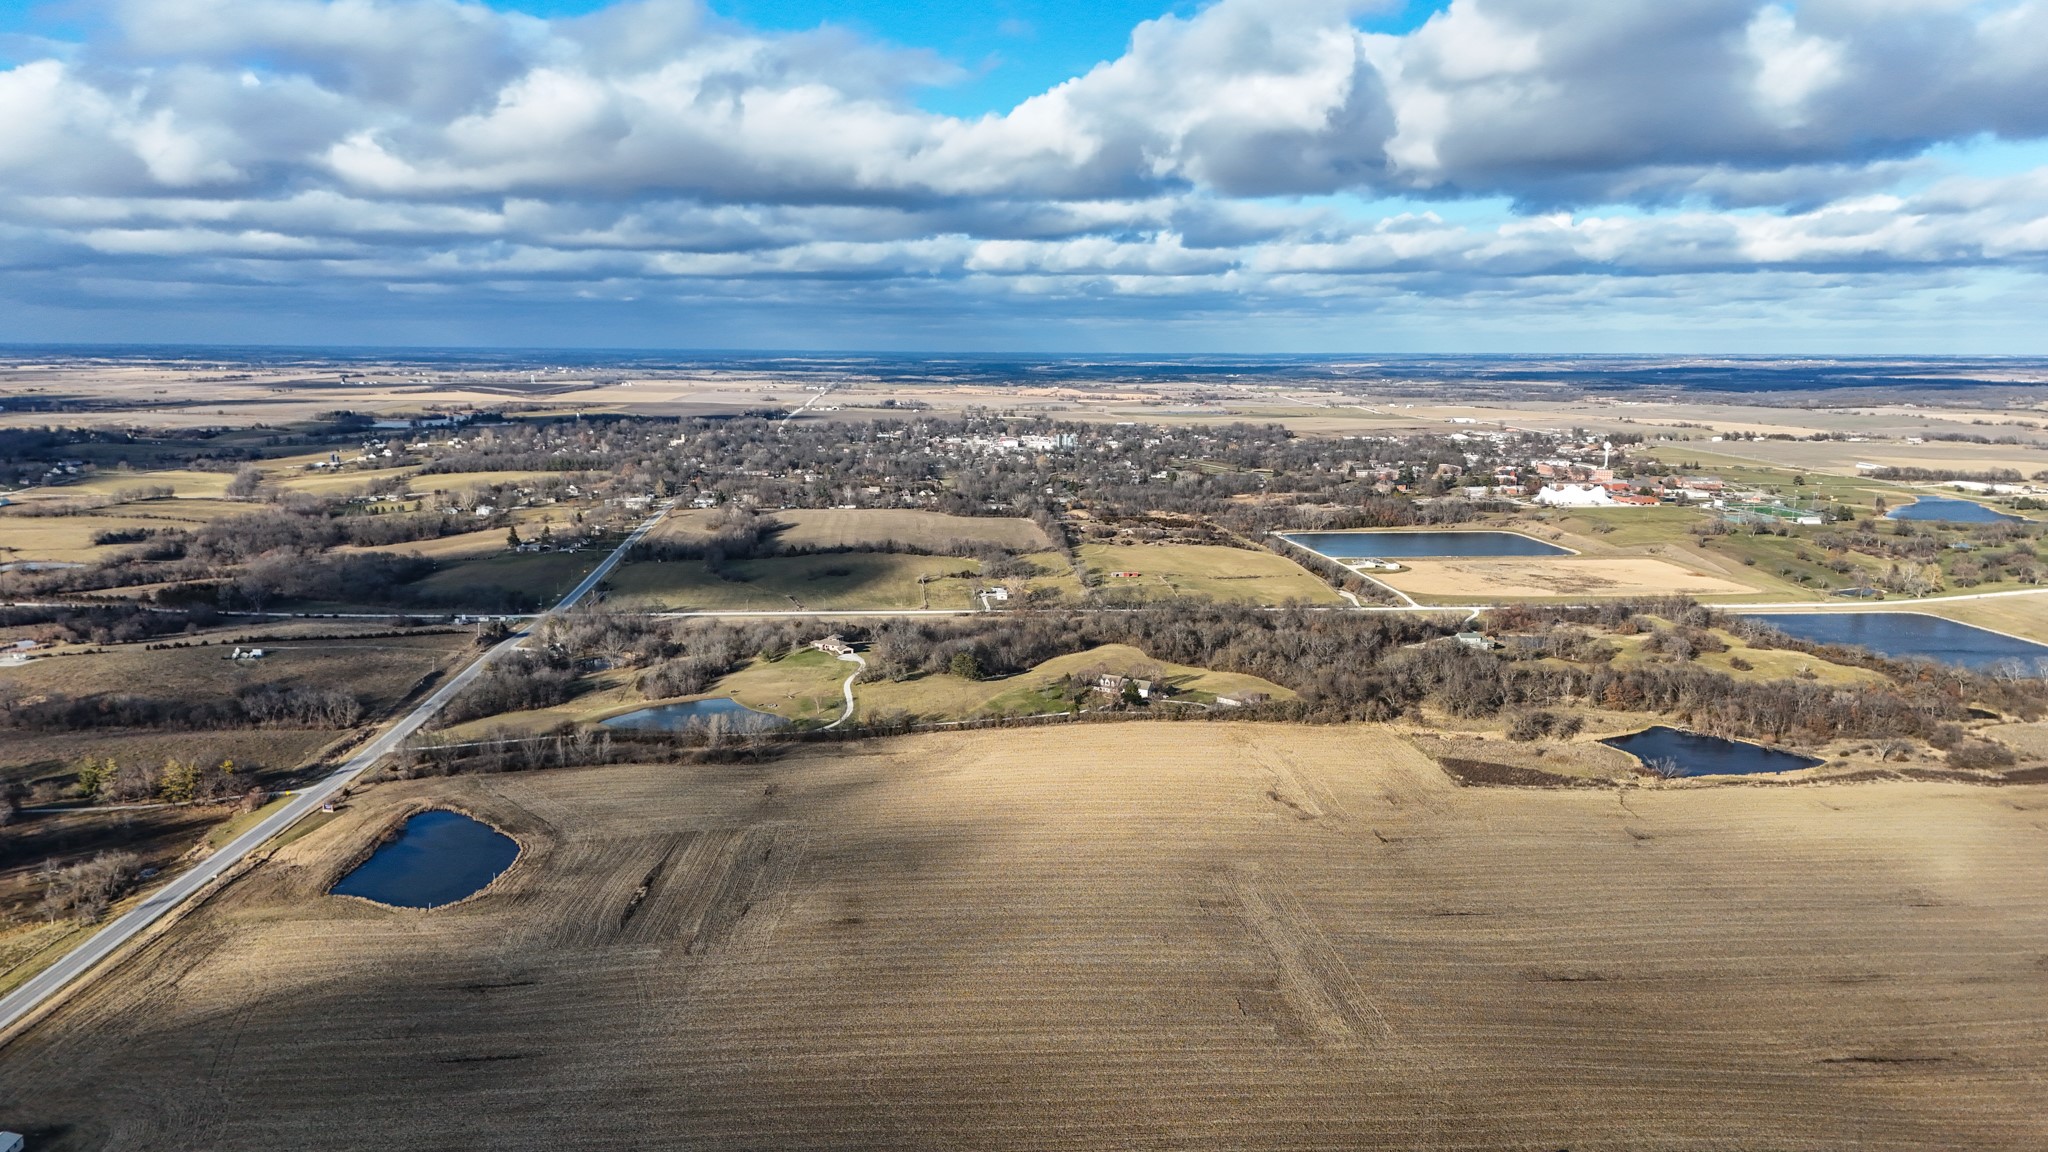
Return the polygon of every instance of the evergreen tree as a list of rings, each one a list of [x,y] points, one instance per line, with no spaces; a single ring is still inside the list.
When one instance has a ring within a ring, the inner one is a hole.
[[[115,775],[117,768],[111,757],[103,759],[87,755],[81,762],[76,771],[75,779],[80,794],[89,800],[96,800],[107,782]]]

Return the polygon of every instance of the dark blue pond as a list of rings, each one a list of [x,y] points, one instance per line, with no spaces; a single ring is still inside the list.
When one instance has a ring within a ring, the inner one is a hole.
[[[382,846],[332,888],[334,894],[357,896],[390,905],[415,908],[431,908],[453,903],[481,890],[513,863],[520,850],[515,841],[487,825],[456,812],[431,809],[408,818],[398,839]]]
[[[1331,559],[1544,556],[1569,554],[1569,550],[1515,533],[1494,531],[1342,531],[1285,533],[1285,538]]]
[[[1843,612],[1839,613],[1745,613],[1745,618],[1765,623],[1793,637],[1816,643],[1860,646],[1878,654],[1897,659],[1922,658],[1989,673],[2017,666],[2026,675],[2041,675],[2043,660],[2048,660],[2048,646],[1926,614],[1907,612]]]
[[[730,698],[710,698],[701,700],[660,705],[609,718],[600,723],[607,727],[652,730],[679,731],[694,725],[708,725],[718,720],[729,731],[762,731],[782,726],[787,723],[782,717],[750,709]]]
[[[1712,737],[1664,726],[1656,726],[1637,733],[1606,739],[1601,742],[1638,757],[1655,771],[1661,762],[1675,766],[1675,776],[1739,775],[1793,771],[1821,764],[1823,760],[1749,743]]]
[[[1888,518],[1903,520],[1936,521],[1966,523],[1989,523],[2005,520],[2019,520],[2024,518],[2001,512],[1973,501],[1952,498],[1922,496],[1911,504],[1892,509],[1887,514]]]

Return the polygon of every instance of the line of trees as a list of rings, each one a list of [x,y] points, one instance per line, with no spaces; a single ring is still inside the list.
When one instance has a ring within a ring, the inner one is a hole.
[[[29,630],[37,640],[101,644],[134,642],[168,634],[193,631],[213,623],[218,615],[209,607],[200,607],[188,612],[155,611],[138,604],[113,604],[89,607],[0,607],[0,628]]]
[[[1445,640],[1458,625],[1446,617],[1329,612],[1294,606],[1275,611],[1230,604],[1153,605],[1112,612],[1032,610],[960,619],[897,619],[845,627],[847,638],[868,643],[867,679],[903,679],[947,673],[997,678],[1025,671],[1053,658],[1110,644],[1135,646],[1153,659],[1257,676],[1295,691],[1299,699],[1266,703],[1245,713],[1312,722],[1420,717],[1425,706],[1467,718],[1509,717],[1523,730],[1550,731],[1563,720],[1527,716],[1573,705],[1658,713],[1710,733],[1783,741],[1913,737],[1952,742],[1974,701],[2023,718],[2048,713],[2048,685],[1834,650],[1816,654],[1885,671],[1888,682],[1847,685],[1741,679],[1694,662],[1694,657],[1726,647],[1717,629],[1793,647],[1797,642],[1679,597],[1576,607],[1514,607],[1493,612],[1488,628],[1515,634],[1505,652],[1479,651]],[[589,612],[549,623],[550,655],[500,667],[455,715],[466,718],[560,702],[573,692],[577,661],[601,657],[608,666],[638,666],[638,688],[648,699],[700,693],[753,658],[781,656],[815,637],[818,626],[795,621],[672,621]],[[1641,633],[1657,661],[1614,665],[1617,646],[1598,632]]]
[[[1896,466],[1872,469],[1866,474],[1873,479],[1918,483],[1933,483],[1959,481],[1990,483],[2020,483],[2025,478],[2015,469],[1995,469],[1978,471]]]
[[[214,763],[201,759],[168,758],[160,764],[138,761],[117,762],[113,757],[86,756],[74,768],[74,789],[79,796],[91,802],[130,803],[155,800],[167,803],[217,802],[238,797],[247,798],[255,786],[252,774],[229,759]]]
[[[246,685],[227,699],[199,700],[116,693],[77,697],[60,694],[28,696],[18,686],[0,681],[0,727],[38,731],[82,731],[106,728],[147,728],[163,730],[210,730],[243,727],[331,729],[351,727],[362,721],[366,709],[360,698],[342,689],[316,686]]]

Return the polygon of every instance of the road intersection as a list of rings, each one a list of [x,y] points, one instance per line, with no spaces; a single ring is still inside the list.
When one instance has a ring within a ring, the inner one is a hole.
[[[46,969],[0,999],[0,1037],[4,1037],[57,994],[115,954],[123,946],[239,864],[254,851],[342,793],[357,778],[416,732],[496,661],[522,646],[534,630],[530,627],[493,646],[328,775],[292,795],[289,801],[200,863],[175,877]],[[666,505],[640,525],[600,564],[539,620],[572,607],[598,586],[633,546],[668,513]]]

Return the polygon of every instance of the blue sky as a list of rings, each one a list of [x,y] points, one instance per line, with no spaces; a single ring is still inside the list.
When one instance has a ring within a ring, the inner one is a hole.
[[[1460,0],[1459,4],[1273,0],[828,4],[796,0],[517,0],[492,8],[446,0],[9,0],[0,3],[0,339],[1114,351],[2048,351],[2048,0],[1606,0]]]
[[[1190,15],[1201,7],[1193,0],[1098,0],[1092,3],[1062,3],[1049,0],[1003,0],[991,4],[929,0],[906,2],[826,2],[822,0],[723,0],[710,6],[720,15],[763,30],[798,31],[829,24],[847,27],[880,41],[931,50],[960,67],[960,79],[916,92],[917,104],[935,112],[968,117],[1004,110],[1123,53],[1134,26],[1162,15]],[[1380,10],[1360,13],[1357,26],[1378,31],[1407,32],[1447,5],[1449,0],[1390,1]],[[605,6],[601,0],[521,0],[493,6],[545,17],[582,15]]]
[[[958,79],[917,91],[917,104],[933,111],[962,117],[1005,111],[1026,99],[1121,54],[1135,25],[1165,14],[1189,15],[1201,7],[1195,0],[1098,0],[1092,3],[1062,3],[1051,0],[1004,0],[990,4],[920,0],[909,2],[827,2],[823,0],[720,0],[709,7],[721,16],[764,31],[802,31],[829,24],[847,27],[873,39],[934,52],[959,67]],[[75,39],[93,23],[88,6],[62,1],[0,0],[0,32]],[[1359,13],[1355,24],[1374,31],[1407,32],[1447,5],[1449,0],[1388,0],[1385,5]],[[607,7],[607,0],[517,0],[490,4],[495,9],[546,18],[579,17]]]

